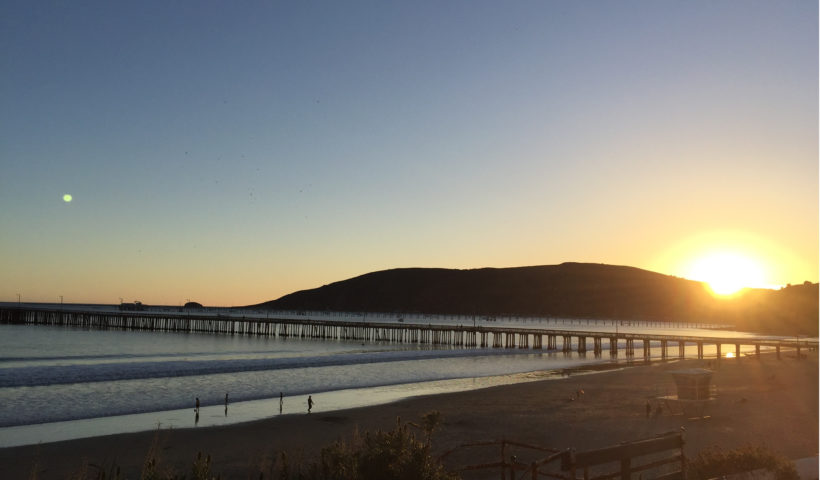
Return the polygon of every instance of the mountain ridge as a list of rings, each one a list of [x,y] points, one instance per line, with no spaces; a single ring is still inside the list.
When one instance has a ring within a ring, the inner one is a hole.
[[[817,335],[818,284],[804,284],[776,290],[748,289],[733,298],[715,298],[704,283],[628,266],[568,262],[557,265],[550,265],[497,268],[452,269],[411,267],[375,271],[312,289],[298,291],[252,307],[288,310],[317,310],[406,313],[551,316],[555,317],[694,322],[732,324],[739,329],[769,333]]]

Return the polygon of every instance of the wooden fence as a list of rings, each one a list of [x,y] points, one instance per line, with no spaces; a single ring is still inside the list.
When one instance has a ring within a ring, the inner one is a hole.
[[[498,461],[464,465],[450,469],[468,477],[470,473],[484,471],[482,478],[495,469],[501,480],[536,480],[545,478],[569,480],[585,480],[632,479],[634,474],[641,478],[649,478],[667,480],[685,480],[686,459],[683,452],[684,438],[681,432],[670,432],[653,438],[623,443],[617,445],[578,453],[572,449],[560,450],[505,440],[464,444],[444,453],[440,458],[446,462],[466,450],[474,452],[478,449],[498,448]],[[467,458],[478,456],[474,453]]]

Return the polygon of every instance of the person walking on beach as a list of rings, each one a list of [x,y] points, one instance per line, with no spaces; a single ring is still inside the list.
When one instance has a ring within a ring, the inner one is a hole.
[[[308,413],[311,413],[312,408],[314,404],[313,399],[312,401],[312,396],[309,395],[308,402]]]
[[[279,408],[279,412],[281,415],[283,408],[283,392],[280,391],[280,399]]]
[[[198,397],[196,397],[195,404],[195,411],[198,415],[200,407],[200,402]]]

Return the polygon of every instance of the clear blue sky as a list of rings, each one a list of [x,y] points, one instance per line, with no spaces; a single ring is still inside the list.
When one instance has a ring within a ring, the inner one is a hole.
[[[123,299],[176,305],[188,299],[216,305],[246,305],[379,269],[416,266],[460,268],[520,266],[580,261],[630,265],[684,277],[683,264],[714,243],[740,250],[765,265],[769,285],[818,280],[818,1],[663,1],[606,2],[543,1],[383,2],[1,2],[0,16],[0,300],[58,301],[113,303]]]

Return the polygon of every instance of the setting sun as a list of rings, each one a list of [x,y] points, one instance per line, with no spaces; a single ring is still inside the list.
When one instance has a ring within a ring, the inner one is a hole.
[[[700,232],[684,237],[665,248],[650,267],[656,271],[669,273],[676,276],[705,283],[708,290],[717,297],[730,297],[746,288],[778,289],[789,283],[802,282],[801,277],[813,278],[810,264],[802,260],[782,244],[762,235],[738,230],[713,230]]]
[[[744,288],[751,287],[759,287],[765,283],[763,270],[759,263],[743,255],[731,252],[716,252],[700,258],[693,262],[687,276],[691,279],[706,282],[715,294],[725,296],[731,295]]]

